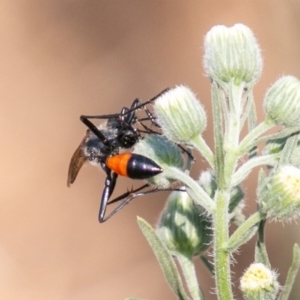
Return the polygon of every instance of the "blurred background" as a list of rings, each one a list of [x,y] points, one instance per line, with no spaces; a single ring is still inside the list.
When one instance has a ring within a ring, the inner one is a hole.
[[[264,73],[254,90],[261,121],[262,117],[261,104],[266,89],[281,75],[290,73],[300,78],[300,2],[265,0],[239,1],[121,0],[117,1],[41,0],[2,0],[0,4],[1,36],[0,53],[1,99],[0,118],[1,132],[0,237],[0,299],[76,299],[123,299],[128,296],[150,299],[174,299],[154,257],[136,222],[137,214],[155,226],[165,201],[165,193],[137,199],[105,224],[99,224],[97,218],[99,203],[105,177],[102,171],[87,165],[80,172],[76,182],[69,190],[66,185],[68,164],[86,129],[79,120],[80,114],[103,114],[119,112],[122,106],[129,106],[136,97],[147,100],[167,87],[185,84],[195,91],[205,107],[210,121],[204,136],[212,147],[210,86],[202,67],[203,41],[205,33],[214,25],[221,24],[230,26],[242,22],[253,30],[261,46],[264,59]],[[273,222],[267,225],[267,245],[272,265],[278,272],[280,283],[284,283],[291,260],[293,242],[300,241],[299,228],[295,223],[283,225]],[[254,239],[247,246],[240,249],[234,268],[234,285],[238,287],[238,279],[253,260]],[[199,280],[204,288],[207,299],[215,299],[213,292],[213,280],[201,263],[196,261]],[[255,209],[255,195],[256,179],[253,175],[246,183],[248,215]],[[122,194],[127,188],[140,183],[120,178],[114,195]],[[193,171],[193,176],[198,177],[200,170],[208,167],[199,157]],[[291,299],[299,299],[299,275]],[[241,299],[240,292],[236,290],[237,299]]]

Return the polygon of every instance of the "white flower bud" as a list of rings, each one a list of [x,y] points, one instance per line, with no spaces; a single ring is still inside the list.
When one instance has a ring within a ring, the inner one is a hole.
[[[238,85],[242,82],[252,84],[256,82],[261,75],[263,64],[259,46],[251,30],[246,26],[242,24],[237,24],[231,27],[221,26],[214,26],[206,35],[204,43],[205,50],[204,59],[204,67],[209,78],[221,84],[232,82]]]
[[[300,169],[293,166],[284,166],[276,170],[274,174],[268,179],[268,183],[264,185],[258,196],[261,204],[261,211],[269,217],[282,221],[288,220],[297,217],[300,213]]]
[[[292,76],[284,76],[275,82],[267,92],[264,101],[264,109],[266,114],[270,120],[276,124],[283,125],[289,127],[300,126],[300,81],[296,78]]]
[[[206,127],[206,114],[202,106],[190,89],[184,86],[179,86],[165,93],[155,101],[154,106],[158,122],[161,127],[164,134],[168,139],[176,143],[189,143],[194,138],[202,133]]]
[[[246,271],[242,277],[240,281],[240,288],[242,291],[245,299],[250,300],[259,299],[270,300],[275,299],[277,293],[279,289],[279,284],[277,280],[277,274],[273,271],[272,271],[263,264],[261,263],[252,263]]]

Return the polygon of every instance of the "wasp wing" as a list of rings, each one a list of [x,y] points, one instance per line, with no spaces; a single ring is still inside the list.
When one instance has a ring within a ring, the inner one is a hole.
[[[77,176],[80,170],[83,165],[87,160],[87,158],[84,153],[83,150],[83,146],[85,145],[86,139],[86,135],[72,156],[71,160],[70,160],[68,172],[67,186],[70,187],[70,185],[74,183]]]

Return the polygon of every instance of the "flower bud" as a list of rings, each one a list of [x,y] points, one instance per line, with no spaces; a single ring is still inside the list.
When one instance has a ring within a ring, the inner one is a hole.
[[[156,100],[154,106],[158,122],[161,127],[164,134],[168,139],[178,144],[185,143],[189,143],[194,138],[201,134],[206,129],[206,114],[202,106],[190,89],[184,86],[179,86],[165,93]]]
[[[267,178],[268,182],[259,190],[259,195],[258,195],[261,206],[260,209],[264,213],[269,217],[282,221],[288,220],[294,218],[298,216],[300,212],[300,169],[293,166],[287,165],[280,168],[273,173],[270,178]]]
[[[157,230],[159,236],[173,254],[179,253],[188,257],[191,257],[199,254],[207,249],[211,240],[211,222],[204,212],[198,209],[191,198],[189,196],[187,192],[180,192],[174,191],[169,197],[165,208],[162,214]]]
[[[235,26],[229,27],[219,25],[212,28],[206,35],[204,43],[205,50],[204,59],[204,67],[209,78],[221,84],[232,82],[238,85],[242,82],[252,84],[256,82],[261,75],[263,64],[259,46],[251,30],[243,24],[236,24]]]
[[[184,161],[179,147],[167,139],[163,136],[155,134],[150,134],[136,144],[134,148],[133,153],[140,154],[147,157],[151,159],[155,162],[164,170],[169,167],[174,167],[182,169],[184,165]],[[148,179],[147,182],[160,188],[166,188],[170,186],[173,181],[169,178],[165,176],[164,172]]]
[[[277,274],[273,271],[272,271],[263,264],[261,263],[252,263],[241,278],[240,283],[240,288],[242,291],[245,299],[249,300],[260,299],[268,300],[275,299],[277,293],[279,289],[279,284],[277,280]]]
[[[296,78],[292,76],[284,76],[275,82],[267,92],[265,96],[264,103],[264,109],[267,116],[270,120],[276,124],[281,125],[288,127],[300,126],[300,81]]]

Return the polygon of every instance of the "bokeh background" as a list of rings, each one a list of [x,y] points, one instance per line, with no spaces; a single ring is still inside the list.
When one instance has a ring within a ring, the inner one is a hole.
[[[102,172],[90,166],[84,167],[70,190],[66,186],[67,168],[71,156],[87,130],[79,120],[80,114],[98,114],[118,112],[122,106],[128,106],[137,97],[148,99],[167,87],[185,84],[194,90],[203,103],[210,119],[208,128],[204,136],[212,147],[211,122],[210,85],[202,69],[203,39],[205,34],[213,25],[244,23],[254,31],[260,43],[264,60],[263,76],[255,88],[260,121],[263,117],[261,105],[265,90],[282,74],[291,74],[300,77],[300,1],[253,0],[249,1],[112,0],[85,1],[75,0],[1,0],[0,5],[0,77],[1,102],[0,113],[1,143],[0,220],[0,299],[42,299],[46,300],[123,299],[129,295],[147,299],[174,299],[152,254],[136,223],[136,215],[141,216],[154,226],[164,205],[166,194],[136,200],[105,224],[99,224],[97,218],[99,203],[105,176]],[[299,239],[299,227],[295,223],[282,225],[274,222],[267,225],[267,243],[273,267],[280,273],[279,280],[283,285],[291,260],[292,244]],[[254,240],[237,254],[234,269],[236,287],[243,271],[253,260]],[[198,276],[208,299],[214,299],[212,278],[197,260]],[[255,175],[246,184],[248,214],[255,209]],[[122,193],[127,187],[138,183],[120,178],[114,195]],[[193,172],[195,177],[208,166],[199,158]],[[299,299],[299,275],[291,299]],[[242,296],[236,291],[237,299]]]

